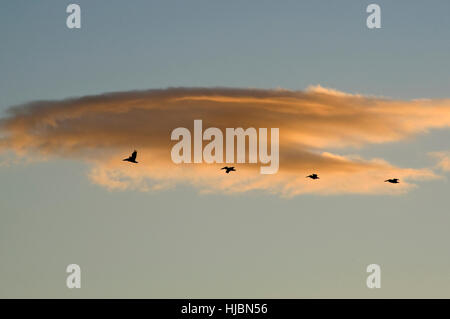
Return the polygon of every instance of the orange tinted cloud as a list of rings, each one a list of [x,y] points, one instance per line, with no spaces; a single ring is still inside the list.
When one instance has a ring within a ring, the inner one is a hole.
[[[286,196],[308,193],[330,194],[349,193],[402,193],[413,187],[412,180],[437,178],[431,170],[395,167],[382,159],[367,159],[343,154],[350,148],[397,141],[432,129],[450,127],[450,100],[419,100],[405,101],[349,94],[316,86],[304,91],[217,88],[172,88],[168,89],[111,93],[56,101],[39,101],[11,108],[8,117],[1,120],[0,148],[31,156],[76,158],[92,165],[91,180],[110,189],[126,189],[157,190],[185,184],[199,188],[201,192],[239,192],[262,190]],[[202,119],[203,127],[232,128],[280,128],[280,171],[273,175],[259,175],[259,164],[235,164],[239,172],[226,174],[218,170],[221,164],[189,164],[177,165],[171,162],[170,151],[175,142],[170,140],[171,131],[180,126],[192,130],[194,119]],[[131,166],[122,161],[134,148],[139,150],[139,165]],[[386,178],[399,177],[403,183],[391,186],[383,182]],[[318,181],[312,181],[304,177],[312,172],[317,172],[322,178]]]
[[[442,170],[445,171],[450,171],[450,152],[447,152],[444,151],[440,152],[434,152],[429,154],[434,157],[438,160],[437,167]]]

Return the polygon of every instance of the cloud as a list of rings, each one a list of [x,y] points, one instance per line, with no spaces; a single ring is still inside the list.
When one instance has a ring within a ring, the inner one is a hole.
[[[345,154],[351,148],[356,149],[372,145],[399,141],[430,130],[450,127],[450,99],[430,99],[406,101],[350,94],[317,86],[304,91],[220,88],[178,88],[110,93],[55,101],[37,101],[11,108],[0,123],[0,149],[13,151],[22,156],[78,159],[92,166],[89,176],[92,181],[111,189],[160,190],[182,184],[191,185],[203,192],[239,192],[262,190],[286,196],[308,193],[329,194],[353,193],[374,194],[384,193],[393,194],[405,192],[415,186],[411,181],[438,177],[430,170],[397,167],[382,159],[364,159],[358,156]],[[280,170],[274,175],[259,175],[259,164],[237,164],[238,172],[227,175],[219,171],[220,164],[173,164],[169,153],[175,142],[170,140],[171,131],[180,126],[192,130],[194,119],[202,119],[203,127],[234,128],[280,128]],[[140,164],[132,166],[120,161],[134,149],[138,149]],[[389,185],[382,182],[389,177],[401,178],[402,184]],[[322,178],[318,182],[304,178],[312,172],[318,172]]]
[[[434,152],[430,153],[430,155],[438,160],[437,167],[442,170],[445,171],[450,171],[450,152],[442,151],[440,152]]]

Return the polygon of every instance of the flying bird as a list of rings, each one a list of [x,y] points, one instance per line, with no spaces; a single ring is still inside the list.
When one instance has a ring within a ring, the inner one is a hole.
[[[235,168],[236,167],[230,167],[226,166],[222,168],[221,169],[221,170],[225,169],[227,174],[231,172],[229,171],[236,171]]]
[[[129,157],[125,159],[123,159],[123,161],[127,161],[133,163],[139,163],[136,160],[137,155],[137,151],[135,150],[130,157]]]
[[[394,184],[399,183],[399,179],[397,178],[393,178],[395,179],[391,179],[385,180],[385,182],[394,183]]]
[[[320,179],[317,174],[313,173],[315,174],[313,174],[306,176],[306,178],[310,178],[315,180],[316,179]]]

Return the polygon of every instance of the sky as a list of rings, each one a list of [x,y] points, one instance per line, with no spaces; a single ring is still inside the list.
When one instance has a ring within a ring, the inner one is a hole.
[[[121,298],[386,298],[401,297],[449,298],[450,281],[448,190],[450,120],[449,1],[440,1],[186,1],[79,1],[83,26],[78,30],[66,28],[67,1],[45,0],[32,2],[20,0],[0,3],[0,194],[0,297]],[[201,117],[206,125],[220,128],[246,126],[280,128],[280,172],[264,177],[252,165],[239,165],[236,174],[219,172],[220,164],[194,164],[177,166],[170,161],[170,131],[179,126],[191,128],[196,117]],[[67,289],[65,267],[74,262],[82,268],[82,289]],[[366,6],[374,2],[381,6],[382,29],[371,30],[366,27]],[[373,263],[381,265],[382,288],[368,290],[366,266]],[[131,167],[120,160],[138,147],[140,164]],[[316,182],[303,178],[316,169],[322,178]],[[397,186],[382,182],[394,175],[402,180]]]

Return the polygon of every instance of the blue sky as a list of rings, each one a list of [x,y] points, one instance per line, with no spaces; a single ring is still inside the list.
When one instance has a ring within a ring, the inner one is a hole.
[[[382,1],[382,30],[368,30],[365,25],[367,1],[288,1],[228,2],[206,1],[136,1],[126,6],[120,1],[79,1],[82,8],[82,29],[75,31],[65,28],[65,9],[68,1],[42,1],[31,3],[25,1],[3,2],[1,35],[2,43],[2,89],[9,94],[2,94],[1,107],[40,98],[59,98],[107,91],[174,86],[219,86],[303,89],[313,83],[346,91],[405,98],[445,97],[449,76],[447,70],[449,63],[446,59],[450,44],[446,41],[449,24],[447,17],[449,4],[445,0],[426,3],[419,1]]]

